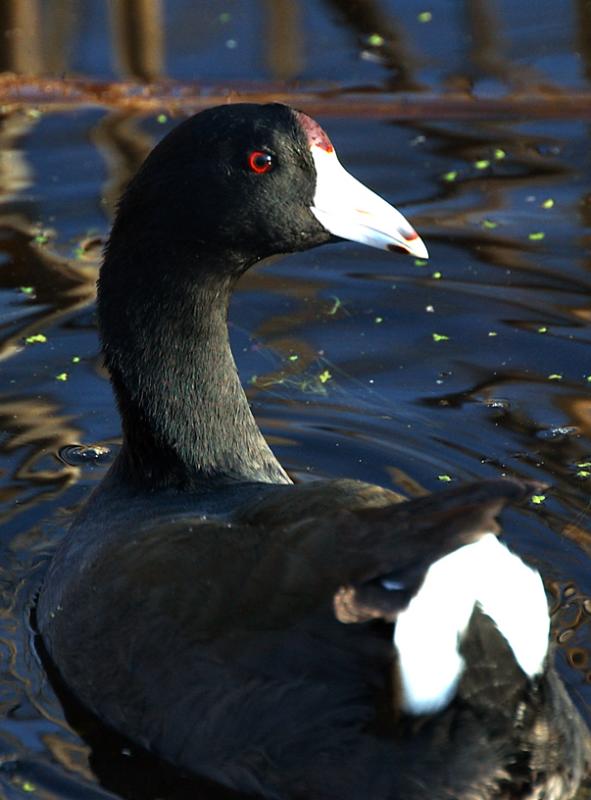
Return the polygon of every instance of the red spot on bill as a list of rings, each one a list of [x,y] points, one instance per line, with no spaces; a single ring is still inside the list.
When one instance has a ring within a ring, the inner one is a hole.
[[[413,230],[414,231],[407,232],[403,232],[402,234],[405,241],[413,241],[419,238],[417,232]]]
[[[334,149],[328,136],[319,124],[314,120],[302,112],[297,111],[296,116],[307,137],[308,141],[310,147],[315,146],[319,147],[329,153],[333,153]]]

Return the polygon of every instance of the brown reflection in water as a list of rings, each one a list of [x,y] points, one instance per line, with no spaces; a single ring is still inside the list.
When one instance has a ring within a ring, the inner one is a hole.
[[[35,204],[21,192],[32,184],[32,173],[19,142],[37,123],[36,118],[18,114],[4,117],[0,124],[0,203],[5,210],[13,208],[16,201],[19,212],[0,213],[0,253],[4,260],[0,272],[0,289],[14,291],[14,311],[0,321],[0,359],[6,359],[23,349],[27,336],[47,329],[58,320],[91,302],[95,295],[96,264],[62,258],[45,246],[35,243],[36,227],[31,220],[37,216]],[[0,399],[0,455],[10,478],[0,487],[1,521],[5,522],[34,505],[43,497],[50,497],[73,482],[79,474],[79,469],[52,460],[59,447],[80,440],[80,432],[62,412],[56,402],[46,398],[3,395]],[[30,287],[28,294],[19,293],[19,287]]]
[[[117,203],[125,187],[154,145],[154,139],[141,129],[141,118],[124,112],[107,113],[93,128],[89,136],[105,160],[107,171],[107,175],[101,194],[105,204],[107,213],[112,217]]]
[[[401,25],[377,0],[357,0],[353,3],[348,0],[325,0],[326,4],[334,8],[341,18],[362,41],[360,50],[369,36],[376,33],[384,38],[384,43],[380,46],[378,55],[380,63],[393,74],[386,83],[389,90],[417,90],[422,87],[415,75],[420,60],[409,43],[410,38]]]
[[[498,462],[487,457],[487,463],[494,465],[504,473],[527,479],[529,474],[528,467],[538,468],[543,465],[545,474],[551,476],[552,488],[569,510],[568,519],[543,508],[539,509],[547,524],[555,531],[577,543],[587,554],[591,555],[591,507],[586,493],[581,492],[581,480],[576,474],[576,465],[589,458],[588,440],[579,436],[577,426],[585,414],[585,423],[589,424],[589,411],[591,403],[588,397],[579,395],[566,396],[560,393],[561,389],[553,387],[555,394],[554,404],[567,416],[567,427],[572,426],[577,435],[540,436],[548,431],[529,416],[522,407],[495,409],[494,426],[510,433],[509,441],[516,443],[522,442],[525,449],[507,456],[507,463]],[[466,403],[486,401],[495,397],[503,396],[503,386],[518,383],[527,385],[530,392],[535,392],[537,386],[546,393],[550,391],[546,378],[528,374],[505,372],[485,377],[466,391],[422,399],[424,405],[460,408]],[[480,461],[487,455],[473,450],[469,445],[446,440],[446,446]]]
[[[5,203],[12,199],[24,189],[29,187],[33,181],[32,171],[27,161],[21,142],[37,124],[37,119],[20,114],[11,114],[2,118],[0,122],[0,203]]]
[[[423,229],[433,226],[435,231],[430,238],[454,239],[472,247],[476,258],[496,268],[535,272],[539,276],[556,277],[556,270],[540,264],[536,256],[539,246],[527,240],[520,228],[510,224],[515,196],[521,191],[534,196],[539,187],[540,192],[552,192],[552,185],[560,186],[571,176],[572,167],[552,154],[547,155],[546,150],[557,143],[548,137],[523,134],[497,122],[481,120],[467,132],[464,127],[441,125],[420,125],[421,132],[435,141],[440,140],[438,152],[446,156],[459,174],[453,182],[441,181],[440,202],[433,201],[414,217],[417,227]],[[504,149],[506,157],[496,162],[494,155],[499,148]],[[483,158],[490,163],[485,169],[479,169],[474,165]],[[484,221],[492,221],[495,228],[484,227]],[[573,287],[582,285],[573,279]],[[561,275],[561,286],[565,282]]]
[[[282,399],[276,396],[274,400],[275,404],[289,403],[289,392],[294,390],[305,395],[330,396],[330,402],[323,401],[324,410],[332,409],[335,415],[351,410],[350,402],[356,402],[347,389],[340,386],[339,378],[345,378],[349,384],[356,382],[364,389],[357,376],[365,370],[375,370],[376,366],[365,356],[350,363],[334,365],[325,356],[323,351],[317,351],[309,342],[305,335],[306,331],[323,320],[333,321],[351,313],[334,297],[321,298],[318,294],[327,288],[327,283],[306,279],[302,280],[270,274],[264,268],[251,270],[241,278],[240,290],[252,291],[258,295],[268,297],[276,293],[297,298],[300,302],[296,309],[274,315],[268,315],[252,335],[264,342],[264,350],[284,358],[277,367],[277,357],[270,356],[274,367],[251,378],[245,389],[251,399],[261,392],[272,390],[276,395],[286,389],[288,397]],[[330,384],[322,380],[327,370],[330,376]],[[281,424],[289,428],[289,420],[282,419]],[[380,360],[379,369],[383,366]]]
[[[591,308],[568,308],[569,314],[576,319],[581,321],[584,323],[591,323]]]
[[[581,234],[579,242],[582,252],[580,263],[587,272],[591,272],[591,258],[588,254],[591,248],[591,235],[588,230],[591,229],[591,192],[587,191],[582,193],[576,208],[576,212],[579,219],[581,229]],[[590,75],[591,77],[591,54],[587,63]],[[588,13],[589,19],[589,23],[591,26],[591,6]],[[591,130],[588,129],[588,138],[591,138]],[[591,42],[591,32],[589,36]]]
[[[557,642],[562,646],[568,663],[571,668],[579,672],[586,683],[591,683],[591,670],[589,669],[591,658],[588,644],[590,636],[591,616],[591,599],[580,591],[577,585],[571,582],[563,586],[553,581],[548,587],[553,595],[553,605],[552,614],[553,632]],[[589,709],[589,704],[581,696],[578,700]]]
[[[76,43],[76,35],[80,26],[80,3],[75,0],[52,0],[50,4],[45,4],[43,20],[43,53],[45,68],[45,72],[55,75],[63,75],[69,68],[72,51]]]
[[[40,17],[38,0],[4,0],[0,4],[0,71],[12,71],[24,75],[38,74],[41,70],[42,64],[40,34]]]
[[[34,295],[22,302],[31,313],[23,313],[16,318],[0,322],[0,359],[5,359],[22,348],[24,337],[39,332],[40,327],[46,328],[64,315],[91,302],[95,295],[96,265],[60,257],[47,248],[35,244],[36,226],[29,220],[36,212],[32,206],[28,215],[21,213],[0,213],[0,252],[8,258],[0,273],[0,289],[16,289],[22,286],[34,287]],[[13,199],[20,199],[20,193],[32,183],[32,175],[24,153],[16,143],[36,124],[36,120],[18,115],[3,118],[0,128],[0,203],[8,205]]]
[[[0,251],[9,256],[9,262],[0,273],[0,288],[9,289],[24,286],[34,287],[35,295],[33,299],[25,301],[30,309],[30,313],[21,315],[15,320],[0,323],[0,359],[7,358],[22,348],[25,337],[39,332],[40,327],[46,329],[74,311],[84,307],[93,301],[96,291],[97,263],[62,258],[46,248],[34,244],[34,231],[24,231],[17,228],[12,219],[0,216]]]
[[[288,275],[277,276],[269,272],[262,266],[248,272],[241,278],[238,295],[245,291],[269,298],[276,294],[296,298],[300,301],[296,309],[266,317],[263,323],[251,334],[255,339],[260,338],[264,343],[264,350],[284,358],[277,368],[277,358],[271,356],[272,368],[253,377],[244,388],[252,401],[259,394],[270,390],[275,393],[274,404],[278,406],[290,403],[289,392],[295,390],[301,394],[320,395],[325,397],[330,393],[331,403],[323,402],[323,408],[336,416],[350,409],[350,397],[339,388],[338,377],[347,373],[340,367],[337,369],[331,365],[331,382],[329,388],[319,379],[328,364],[322,355],[312,347],[304,333],[322,318],[329,320],[347,313],[341,306],[336,310],[334,300],[319,297],[319,293],[326,289],[326,283],[319,281],[311,282],[309,275],[301,280]],[[290,419],[282,418],[279,424],[285,431],[291,428]],[[256,417],[267,430],[271,421]],[[230,311],[231,327],[236,316]],[[287,398],[278,396],[284,389],[287,393]],[[292,362],[288,357],[293,355],[298,355]],[[271,444],[279,440],[269,438]],[[347,375],[349,380],[354,379],[354,375]],[[301,330],[304,336],[296,335]]]
[[[72,418],[63,415],[58,405],[49,398],[14,397],[0,399],[0,428],[2,435],[0,454],[12,461],[16,452],[20,453],[18,461],[13,469],[10,482],[5,480],[0,488],[0,523],[4,523],[38,503],[41,498],[47,499],[76,481],[80,473],[79,468],[54,460],[51,469],[42,463],[45,458],[58,452],[61,447],[80,440],[81,432],[72,422]],[[30,494],[33,486],[44,490]]]
[[[422,497],[428,495],[429,491],[419,483],[411,476],[400,468],[392,466],[386,466],[385,469],[391,480],[394,485],[401,488],[409,498],[413,498]]]
[[[53,0],[49,5],[36,0],[4,0],[0,5],[0,69],[23,75],[59,74],[68,70],[72,44],[83,10],[74,0]],[[457,16],[458,22],[453,33],[462,39],[463,29],[468,31],[468,64],[449,81],[460,89],[469,88],[476,75],[488,76],[512,88],[522,89],[534,85],[544,90],[551,82],[542,80],[536,70],[512,59],[507,53],[512,32],[505,30],[503,9],[499,0],[466,0]],[[180,33],[167,23],[163,0],[109,0],[111,29],[104,46],[111,46],[119,73],[146,82],[157,80],[165,74],[165,33],[170,30],[172,48],[178,43]],[[429,58],[428,52],[417,54],[409,42],[410,38],[385,4],[375,0],[325,0],[326,5],[335,9],[346,26],[361,39],[360,50],[370,35],[378,33],[385,42],[375,49],[368,47],[377,61],[392,74],[386,86],[391,89],[421,89],[416,77],[417,66]],[[299,22],[302,5],[294,0],[267,0],[262,6],[262,24],[267,24],[268,62],[273,75],[280,80],[291,80],[301,70],[303,60]],[[590,13],[587,0],[575,0],[578,43],[587,77],[591,74]],[[196,22],[194,10],[188,2],[176,11],[175,22],[191,28]],[[193,46],[199,46],[198,23]]]
[[[160,77],[163,70],[164,52],[163,29],[163,13],[161,0],[110,0],[109,6],[113,30],[112,38],[119,68],[123,75],[149,81]]]
[[[0,4],[0,71],[9,71],[21,75],[62,74],[67,71],[73,41],[79,15],[75,0],[54,0],[49,4],[34,0],[3,0]]]
[[[79,25],[81,9],[73,0],[52,0],[51,4],[44,4],[36,0],[3,0],[0,4],[0,70],[24,75],[61,74],[68,70],[73,37]],[[112,25],[111,44],[120,72],[124,75],[144,81],[156,80],[163,72],[164,52],[163,32],[164,28],[162,6],[160,0],[112,0],[109,4]]]
[[[573,395],[563,395],[557,400],[557,405],[569,419],[569,424],[575,427],[584,436],[591,437],[591,397],[587,396]]]
[[[457,180],[441,185],[442,200],[455,200],[443,213],[443,223],[448,227],[466,228],[482,221],[482,214],[505,210],[511,200],[506,195],[522,188],[533,195],[539,186],[548,191],[554,177],[557,184],[562,183],[572,172],[572,168],[565,162],[545,152],[557,142],[549,137],[523,134],[504,123],[480,120],[467,131],[465,127],[445,124],[420,125],[421,132],[431,139],[440,141],[438,152],[447,157],[459,172]],[[501,242],[506,236],[500,228],[493,232],[478,228],[480,241]],[[465,210],[458,211],[455,207],[464,194],[471,193]],[[497,162],[493,156],[500,147],[507,151],[508,157]],[[490,162],[486,169],[478,170],[474,164],[483,158]],[[436,207],[429,214],[436,215],[437,224],[442,218],[441,209]]]
[[[583,72],[587,80],[591,80],[591,4],[586,0],[575,0],[575,6],[577,22],[574,26],[576,31],[577,39],[576,45],[581,57]]]
[[[266,59],[273,78],[279,80],[290,80],[296,77],[304,64],[300,3],[296,0],[266,0],[263,18],[266,30],[264,40],[267,44]]]
[[[89,765],[89,756],[90,748],[86,745],[66,739],[62,734],[53,733],[44,735],[42,738],[44,744],[54,760],[63,767],[71,774],[77,775],[86,781],[92,782],[96,779]],[[60,719],[56,722],[60,724]]]
[[[326,288],[326,284],[319,282],[311,284],[308,277],[301,280],[288,276],[277,276],[261,266],[244,274],[240,282],[240,291],[252,292],[260,296],[271,297],[275,294],[296,298],[300,301],[297,309],[291,310],[289,314],[279,314],[266,317],[262,324],[252,333],[255,338],[260,337],[265,343],[265,349],[278,351],[282,356],[297,355],[297,359],[291,362],[287,361],[278,369],[272,369],[259,376],[248,388],[248,395],[252,398],[261,391],[273,387],[287,386],[298,387],[305,391],[306,381],[310,380],[311,391],[318,383],[304,373],[318,359],[318,355],[306,340],[294,334],[294,330],[304,330],[319,317],[319,304],[318,293]]]
[[[510,87],[521,89],[529,84],[541,82],[535,70],[522,63],[516,64],[507,54],[509,43],[503,24],[503,12],[497,0],[465,0],[465,27],[468,32],[468,54],[469,62],[462,73],[453,77],[449,83],[457,88],[471,88],[472,82],[480,77],[492,78]]]

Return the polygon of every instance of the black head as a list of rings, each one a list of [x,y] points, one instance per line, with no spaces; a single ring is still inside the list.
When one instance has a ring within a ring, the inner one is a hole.
[[[330,240],[331,234],[311,213],[316,185],[316,173],[307,134],[298,119],[298,113],[283,105],[234,104],[213,108],[195,115],[178,126],[154,148],[129,186],[121,202],[113,236],[136,236],[187,245],[206,252],[223,250],[232,262],[250,262],[277,253],[285,253],[317,246]]]
[[[416,233],[400,213],[348,174],[339,163],[328,136],[309,116],[283,105],[232,104],[206,110],[181,123],[154,148],[130,184],[121,201],[110,244],[110,249],[125,247],[128,256],[138,246],[146,252],[167,251],[169,262],[175,262],[173,251],[200,254],[201,269],[240,271],[254,262],[271,255],[307,249],[327,242],[336,237],[351,239],[384,249],[403,250],[424,258],[427,251]]]

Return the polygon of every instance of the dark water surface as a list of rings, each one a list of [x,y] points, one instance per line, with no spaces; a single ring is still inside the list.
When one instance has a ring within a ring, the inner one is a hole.
[[[281,461],[297,481],[344,475],[394,487],[411,495],[474,478],[513,475],[549,482],[544,500],[506,514],[506,538],[542,572],[552,598],[562,673],[581,710],[591,720],[591,326],[591,209],[589,125],[574,120],[397,123],[393,120],[321,118],[348,170],[404,211],[421,233],[432,255],[428,264],[346,243],[292,256],[255,269],[240,282],[230,313],[235,357],[257,418]],[[155,777],[137,751],[76,718],[94,750],[71,730],[31,646],[28,609],[46,563],[73,512],[104,473],[119,442],[119,422],[99,354],[94,309],[94,289],[100,252],[117,194],[153,144],[178,120],[94,109],[44,113],[31,109],[0,117],[0,714],[0,790],[4,798],[111,798],[110,789],[138,799],[181,796],[165,772]],[[276,21],[279,4],[216,2],[206,4],[197,40],[190,39],[191,3],[170,3],[163,11],[170,51],[160,59],[160,73],[182,78],[281,77],[337,80],[344,87],[362,83],[385,91],[405,81],[437,88],[459,76],[480,92],[497,93],[514,83],[559,81],[574,87],[587,86],[584,27],[589,3],[567,3],[557,28],[554,3],[540,2],[532,21],[530,4],[439,2],[427,4],[433,19],[420,23],[416,3],[293,3],[291,62],[259,38]],[[112,78],[127,73],[109,54],[103,3],[64,4],[63,19],[71,23],[60,67]],[[385,40],[378,48],[366,41],[375,31]],[[477,37],[490,32],[488,50]]]

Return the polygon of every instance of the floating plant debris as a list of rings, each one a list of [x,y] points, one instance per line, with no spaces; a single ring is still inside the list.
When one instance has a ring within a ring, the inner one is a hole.
[[[340,308],[341,308],[342,304],[341,300],[338,297],[334,296],[331,298],[334,302],[332,308],[326,312],[330,315],[335,315]]]
[[[376,33],[372,33],[367,37],[366,42],[368,46],[375,47],[381,47],[384,43],[384,38],[380,34]]]

